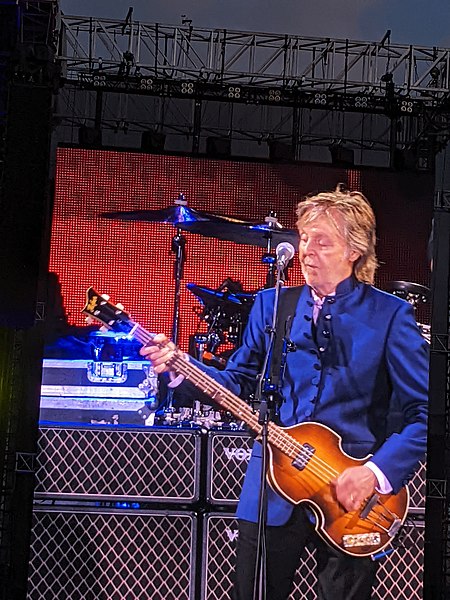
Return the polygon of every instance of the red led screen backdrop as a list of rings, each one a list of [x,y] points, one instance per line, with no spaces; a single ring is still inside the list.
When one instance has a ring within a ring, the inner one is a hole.
[[[70,324],[82,325],[84,321],[80,311],[84,303],[85,290],[92,284],[99,291],[109,294],[114,302],[121,302],[137,321],[151,330],[171,333],[174,297],[172,238],[176,232],[175,226],[155,222],[110,220],[99,216],[104,211],[131,211],[161,209],[171,206],[180,193],[184,193],[190,208],[262,223],[270,211],[275,211],[280,222],[287,228],[295,228],[295,206],[303,196],[311,192],[335,188],[336,182],[344,182],[352,189],[361,189],[370,199],[377,215],[380,265],[376,283],[383,288],[390,280],[405,280],[428,285],[429,275],[426,254],[432,212],[433,176],[421,173],[399,173],[370,169],[341,169],[315,164],[294,165],[213,160],[196,158],[152,155],[138,153],[59,148],[57,154],[57,169],[51,243],[50,270],[59,275],[65,308]],[[189,281],[216,290],[227,277],[240,281],[245,291],[252,292],[265,286],[267,267],[261,263],[264,248],[183,232],[186,239],[186,256],[180,301],[179,334],[182,347],[186,349],[188,337],[196,331],[201,306],[196,297],[185,288]],[[302,282],[299,269],[297,261],[290,273],[291,284]]]

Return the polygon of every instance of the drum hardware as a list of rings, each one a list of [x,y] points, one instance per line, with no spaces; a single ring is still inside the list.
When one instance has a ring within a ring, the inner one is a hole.
[[[134,221],[155,222],[169,224],[180,228],[182,224],[202,222],[207,222],[218,217],[214,214],[200,211],[190,208],[184,194],[179,194],[173,205],[163,209],[145,210],[107,212],[101,213],[101,217],[115,220]]]
[[[203,361],[205,357],[208,358],[213,356],[220,344],[224,343],[225,337],[221,331],[212,331],[205,334],[198,334],[194,335],[195,352],[195,356],[201,361]]]
[[[266,251],[261,261],[268,266],[265,287],[273,287],[276,275],[276,258],[272,250],[280,241],[290,241],[293,245],[298,246],[298,232],[284,228],[279,222],[275,212],[270,211],[263,223],[253,223],[231,217],[190,209],[183,194],[179,194],[173,205],[164,209],[109,212],[102,213],[101,217],[126,221],[158,222],[173,225],[177,230],[172,239],[171,250],[175,255],[174,268],[174,277],[175,285],[171,341],[178,344],[178,332],[181,284],[186,256],[186,239],[183,235],[183,231],[242,244],[264,247]],[[217,291],[191,284],[187,286],[201,301],[205,307],[200,317],[208,324],[206,346],[204,339],[196,340],[203,356],[219,365],[223,364],[223,358],[215,354],[220,345],[228,342],[236,347],[240,345],[242,335],[255,294],[245,294],[240,283],[227,279]],[[173,390],[169,390],[166,402],[166,411],[173,414]]]
[[[226,364],[226,359],[216,353],[222,344],[230,344],[237,348],[241,343],[242,334],[252,305],[256,294],[243,292],[241,283],[228,278],[216,290],[190,283],[186,286],[199,300],[204,307],[200,315],[200,323],[205,322],[207,326],[207,332],[195,334],[193,338],[195,349],[194,355],[200,360],[222,369]]]
[[[299,236],[297,231],[284,228],[278,220],[275,211],[270,211],[263,223],[250,223],[236,218],[216,215],[209,221],[192,221],[179,224],[181,229],[204,236],[230,241],[241,244],[264,247],[265,251],[261,260],[268,268],[266,279],[265,288],[274,287],[276,278],[276,258],[272,250],[281,242],[288,241],[298,248]]]
[[[190,223],[209,222],[217,217],[210,213],[204,213],[195,210],[188,207],[184,194],[180,193],[173,206],[164,209],[109,212],[101,213],[101,216],[110,219],[115,219],[129,221],[140,221],[166,223],[172,225],[176,228],[176,232],[171,241],[171,251],[175,254],[173,279],[175,283],[172,326],[172,333],[171,338],[174,343],[178,345],[178,334],[180,303],[181,282],[183,278],[184,266],[186,255],[185,249],[186,245],[186,239],[183,234],[181,226]],[[173,409],[172,403],[173,397],[172,390],[169,390],[167,400],[167,410],[171,412]]]
[[[386,286],[386,291],[387,291],[405,300],[412,305],[416,312],[420,305],[429,303],[431,295],[431,290],[427,287],[417,283],[402,281],[391,281]],[[422,335],[428,343],[431,343],[431,326],[426,324],[417,323]]]
[[[176,228],[176,232],[172,239],[171,250],[175,255],[174,268],[175,291],[174,296],[174,307],[171,338],[174,343],[178,344],[178,330],[181,283],[183,276],[183,271],[186,254],[185,253],[186,239],[183,235],[183,230],[189,231],[189,226],[194,226],[203,223],[206,228],[212,223],[219,227],[228,222],[227,218],[211,213],[198,211],[190,208],[184,194],[180,193],[173,205],[163,209],[108,212],[101,213],[102,217],[115,220],[155,222],[169,224]]]
[[[215,355],[210,352],[206,351],[204,351],[202,357],[203,361],[212,366],[214,366],[220,369],[224,369],[227,363],[227,361],[224,357]]]
[[[280,241],[288,241],[290,237],[297,248],[298,246],[298,236],[297,232],[289,232],[285,230],[278,220],[275,212],[271,210],[265,218],[264,224],[257,224],[250,227],[250,231],[255,231],[260,233],[266,241],[266,251],[261,258],[261,262],[268,267],[266,278],[265,288],[271,288],[275,286],[277,275],[277,260],[275,255],[273,241],[277,246]],[[286,267],[281,273],[283,280],[288,280],[288,268]],[[283,236],[283,239],[276,239],[279,234]]]
[[[417,283],[402,281],[391,281],[386,286],[386,291],[387,291],[407,301],[416,309],[420,304],[424,304],[429,302],[431,294],[430,289],[427,287]]]

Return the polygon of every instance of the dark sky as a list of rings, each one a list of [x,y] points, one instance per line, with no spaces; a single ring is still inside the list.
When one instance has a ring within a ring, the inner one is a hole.
[[[70,0],[60,0],[61,9],[66,15],[93,16],[116,19],[124,19],[130,6],[134,7],[133,20],[151,23],[156,22],[175,25],[181,23],[181,15],[185,15],[198,27],[295,34],[302,36],[344,38],[362,41],[380,41],[388,28],[392,30],[391,43],[446,47],[450,47],[450,0],[152,0]]]

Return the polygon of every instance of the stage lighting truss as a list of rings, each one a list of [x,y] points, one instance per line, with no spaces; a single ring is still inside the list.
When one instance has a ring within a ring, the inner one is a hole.
[[[321,94],[335,93],[353,97],[355,110],[365,110],[365,98],[382,97],[394,91],[396,98],[419,100],[428,105],[441,101],[450,93],[450,49],[396,44],[381,42],[361,42],[337,39],[305,37],[218,29],[214,30],[194,27],[186,22],[180,26],[167,26],[156,23],[131,22],[124,26],[123,20],[103,19],[62,15],[57,36],[60,40],[58,57],[68,80],[75,81],[81,73],[91,73],[102,68],[128,78],[139,75],[177,80],[195,84],[197,80],[229,86],[230,99],[238,100],[246,95],[235,90],[246,86],[263,88],[268,103],[283,103],[286,89],[293,86],[313,94],[319,106],[326,106],[327,102]],[[408,105],[403,109],[408,113]]]
[[[332,113],[333,127],[342,127],[337,122],[340,112],[361,113],[350,118],[346,137],[358,144],[368,136],[373,138],[365,147],[390,153],[393,143],[385,135],[394,120],[408,120],[408,125],[395,129],[398,143],[410,145],[427,137],[429,131],[443,143],[449,138],[448,99],[450,95],[450,49],[415,47],[383,42],[360,42],[344,40],[197,28],[191,25],[169,26],[158,24],[130,23],[125,27],[122,21],[62,16],[57,59],[60,65],[65,86],[83,90],[128,93],[132,95],[147,95],[164,100],[195,101],[196,122],[188,126],[197,128],[197,139],[200,134],[202,103],[219,102],[281,108],[278,121],[260,113],[261,127],[270,131],[292,117],[292,130],[286,134],[302,139],[303,146],[316,142],[315,133],[298,116],[303,110],[316,111],[317,122],[321,124],[322,112]],[[363,128],[364,115],[370,115],[373,127]],[[161,123],[160,127],[179,127],[179,122]],[[242,132],[246,140],[251,138],[253,130]],[[316,141],[320,144],[323,136],[319,134]]]

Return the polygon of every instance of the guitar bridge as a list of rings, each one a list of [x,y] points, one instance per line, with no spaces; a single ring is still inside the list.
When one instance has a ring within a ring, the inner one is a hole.
[[[292,465],[296,468],[301,471],[306,467],[315,451],[314,447],[307,443],[302,445],[302,449],[295,459],[292,461]]]

